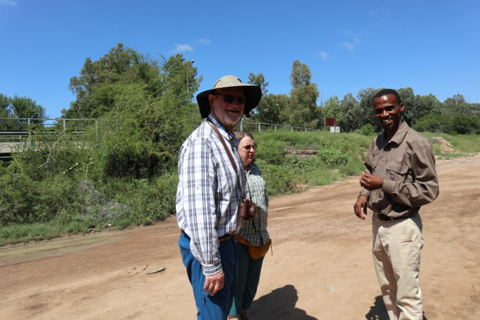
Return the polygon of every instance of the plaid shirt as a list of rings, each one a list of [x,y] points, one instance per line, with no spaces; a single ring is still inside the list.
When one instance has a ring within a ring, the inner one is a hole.
[[[232,133],[227,131],[215,118],[209,115],[209,119],[218,128],[231,152],[238,169],[238,176],[234,169],[223,145],[215,132],[205,120],[190,136],[189,136],[180,149],[178,166],[179,176],[179,182],[177,190],[176,202],[177,222],[179,226],[190,238],[190,248],[194,257],[202,264],[204,275],[212,275],[222,271],[221,258],[219,252],[219,238],[225,235],[237,233],[237,215],[239,203],[244,192],[245,178],[242,161],[237,150],[238,140]]]
[[[247,220],[243,222],[243,226],[239,232],[239,235],[253,245],[258,247],[266,243],[270,239],[267,231],[268,209],[268,199],[265,181],[263,180],[260,168],[253,162],[250,164],[246,173],[247,184],[246,191],[246,198],[254,202],[258,208],[258,215],[254,220],[250,221]]]

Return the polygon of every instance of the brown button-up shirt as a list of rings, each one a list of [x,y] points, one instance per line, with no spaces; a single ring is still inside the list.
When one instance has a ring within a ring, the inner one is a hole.
[[[439,193],[439,187],[432,145],[425,137],[409,127],[404,121],[389,142],[385,132],[379,135],[372,141],[365,160],[365,172],[383,178],[384,182],[381,189],[370,191],[363,189],[359,193],[368,197],[368,207],[375,212],[382,213],[387,216],[394,218],[404,216],[411,216],[418,212],[421,206],[429,203],[436,199]]]

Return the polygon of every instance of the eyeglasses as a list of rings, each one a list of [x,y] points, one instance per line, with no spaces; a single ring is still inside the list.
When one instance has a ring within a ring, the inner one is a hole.
[[[248,150],[248,151],[252,149],[256,150],[257,149],[257,145],[255,144],[253,145],[247,145],[242,147],[243,149]]]
[[[225,95],[217,93],[214,94],[217,95],[222,96],[225,103],[234,103],[232,102],[236,99],[238,103],[244,105],[246,101],[246,97],[235,97],[231,95]]]

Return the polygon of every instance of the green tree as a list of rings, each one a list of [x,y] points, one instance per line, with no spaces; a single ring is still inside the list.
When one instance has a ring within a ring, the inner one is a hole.
[[[268,92],[267,86],[269,85],[269,82],[266,82],[264,77],[262,73],[260,73],[256,75],[253,73],[249,73],[248,79],[248,83],[251,84],[258,85],[261,89],[263,95],[266,95]]]
[[[10,98],[7,96],[3,94],[0,94],[0,117],[3,118],[7,118],[11,115],[10,104]]]
[[[338,122],[342,116],[340,112],[340,101],[337,95],[333,96],[335,97],[330,97],[325,103],[323,107],[323,114],[325,118],[336,118]]]
[[[415,122],[417,120],[416,115],[417,110],[416,109],[416,105],[415,96],[412,88],[410,87],[406,87],[408,88],[401,88],[397,90],[403,102],[405,107],[402,116],[402,120],[406,122],[410,126],[412,126]]]
[[[251,119],[256,122],[260,122],[276,124],[282,124],[286,122],[283,111],[287,109],[289,104],[290,100],[288,96],[284,94],[267,94],[262,97],[260,104],[253,110],[256,110]]]
[[[339,124],[343,132],[351,132],[362,127],[358,125],[356,118],[358,110],[359,109],[358,105],[358,101],[355,99],[351,93],[347,93],[344,97],[340,102],[340,112],[342,115],[341,119],[338,124]]]
[[[250,73],[248,77],[248,83],[251,84],[257,85],[261,88],[262,94],[262,98],[257,106],[251,112],[252,121],[253,120],[263,122],[261,112],[264,112],[268,107],[266,104],[266,97],[268,93],[268,91],[267,87],[269,84],[269,82],[266,82],[264,77],[262,73],[260,73],[257,75],[253,74],[255,73]]]
[[[472,116],[480,118],[480,103],[471,103],[470,106],[471,111],[472,115]]]
[[[295,59],[290,76],[290,82],[293,88],[290,92],[290,103],[289,108],[285,109],[283,114],[289,123],[294,126],[314,128],[319,128],[323,126],[320,120],[322,110],[317,105],[317,100],[319,96],[319,91],[316,84],[311,83],[311,72],[308,66]]]
[[[416,95],[415,100],[415,107],[411,116],[412,121],[412,125],[416,123],[419,119],[426,115],[434,113],[441,113],[441,102],[437,99],[435,95],[430,94],[427,96]]]
[[[456,132],[453,126],[453,122],[451,118],[448,118],[438,113],[432,113],[434,114],[429,114],[422,117],[413,125],[414,129],[420,132],[440,132],[447,133],[451,134]]]
[[[180,54],[168,59],[162,56],[160,62],[151,59],[130,48],[126,48],[120,43],[97,61],[87,58],[79,76],[71,77],[70,82],[70,89],[76,96],[76,101],[72,102],[70,109],[64,112],[63,116],[69,118],[97,118],[109,112],[115,105],[118,98],[125,89],[132,84],[141,84],[144,92],[154,97],[161,96],[167,91],[166,86],[171,86],[174,90],[168,89],[169,93],[176,95],[187,101],[191,100],[192,95],[199,86],[199,81],[195,80],[196,70],[192,65],[191,61],[185,62]]]
[[[0,118],[9,118],[13,115],[12,114],[10,107],[10,99],[7,95],[0,94]],[[10,120],[6,119],[1,119],[0,122],[0,130],[7,130],[10,128],[11,124]]]
[[[458,115],[453,118],[453,126],[457,133],[462,134],[476,134],[480,133],[480,122],[479,118],[475,117],[469,117],[461,115]]]
[[[353,130],[361,129],[364,125],[368,124],[372,124],[376,129],[376,131],[380,131],[380,125],[376,119],[374,110],[373,99],[375,95],[380,89],[369,88],[360,90],[357,96],[358,104],[353,107],[357,115],[354,119]]]
[[[444,101],[443,105],[442,114],[447,117],[452,118],[457,115],[470,116],[472,115],[470,111],[470,107],[468,103],[464,99],[463,95],[457,94],[452,97],[453,98],[448,98]]]
[[[10,101],[11,109],[15,118],[28,118],[35,119],[30,121],[30,123],[35,123],[40,124],[44,122],[44,120],[40,120],[47,117],[45,113],[45,109],[35,101],[30,98],[26,97],[19,97],[15,95]],[[20,120],[19,122],[23,124],[27,123],[27,120]]]
[[[176,167],[177,154],[181,144],[195,125],[193,118],[185,115],[189,113],[188,109],[182,108],[185,103],[183,98],[172,98],[176,95],[168,90],[162,96],[154,97],[139,83],[128,86],[116,101],[114,107],[109,114],[105,116],[99,131],[100,142],[96,149],[94,157],[99,168],[100,179],[122,178],[133,179],[150,179]],[[200,121],[199,114],[196,119]],[[177,88],[172,88],[173,93]],[[176,110],[172,113],[172,108]],[[115,122],[115,126],[110,125]]]

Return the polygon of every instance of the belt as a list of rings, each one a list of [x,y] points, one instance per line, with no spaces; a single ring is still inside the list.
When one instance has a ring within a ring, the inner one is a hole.
[[[413,217],[417,214],[416,213],[414,214],[409,215],[405,215],[398,217],[390,217],[384,214],[380,213],[375,213],[375,214],[379,220],[384,221],[393,221],[397,220],[402,219]]]
[[[220,243],[226,242],[232,239],[236,235],[232,234],[228,234],[218,238]],[[181,234],[182,232],[185,236],[189,237],[183,229],[181,229]]]
[[[235,235],[233,234],[229,234],[225,235],[221,237],[219,237],[219,242],[221,243],[226,242],[234,238]]]

